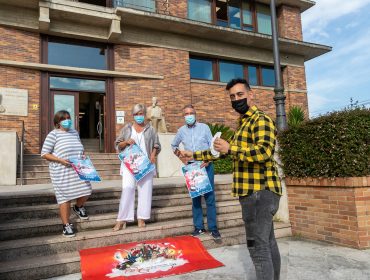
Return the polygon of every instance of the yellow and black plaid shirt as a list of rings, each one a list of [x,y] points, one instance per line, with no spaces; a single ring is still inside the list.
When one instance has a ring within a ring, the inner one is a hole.
[[[279,195],[282,195],[281,185],[273,157],[274,150],[276,139],[276,130],[275,125],[272,119],[259,110],[255,106],[251,106],[241,119],[237,130],[230,143],[229,153],[233,160],[233,183],[232,196],[244,196],[252,194],[254,192],[266,189],[271,191]],[[194,160],[214,160],[209,150],[205,151],[198,151],[193,154]]]

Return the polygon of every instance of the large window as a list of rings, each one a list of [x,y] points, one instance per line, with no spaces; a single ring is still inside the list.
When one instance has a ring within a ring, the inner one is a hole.
[[[107,64],[107,50],[106,46],[91,45],[82,43],[68,43],[55,39],[49,38],[48,45],[48,64],[76,67],[84,68],[99,69],[108,69]]]
[[[217,81],[226,83],[235,78],[246,78],[251,86],[260,86],[273,87],[275,84],[275,70],[270,66],[251,64],[247,64],[238,62],[223,60],[206,58],[196,57],[190,57],[190,73],[191,79],[195,79]]]
[[[50,79],[50,88],[53,89],[59,89],[70,90],[79,91],[106,92],[105,85],[105,80],[101,80],[81,79],[77,78],[61,77],[51,76]]]
[[[151,12],[155,12],[156,10],[156,1],[154,0],[113,0],[113,6],[116,7],[120,7],[129,8],[146,11]]]
[[[207,0],[188,0],[188,18],[194,20],[203,22],[210,23],[212,22],[211,13],[211,1]]]
[[[269,6],[261,4],[257,4],[256,6],[257,16],[257,20],[258,32],[270,35],[272,34],[271,19],[271,15]]]
[[[195,58],[190,58],[190,72],[191,78],[196,79],[210,80],[214,80],[213,62],[211,59]]]
[[[242,77],[244,76],[243,71],[243,66],[242,64],[224,61],[219,61],[219,65],[220,79],[221,82],[227,82],[234,78]]]
[[[215,24],[219,26],[227,27],[271,35],[271,18],[269,5],[263,4],[250,0],[188,0],[188,18],[194,20]]]

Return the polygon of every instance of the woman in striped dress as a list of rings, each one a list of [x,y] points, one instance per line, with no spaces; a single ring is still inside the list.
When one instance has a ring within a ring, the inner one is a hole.
[[[71,128],[72,122],[69,112],[62,110],[56,113],[54,117],[54,125],[55,129],[48,134],[44,142],[41,153],[41,157],[49,161],[49,170],[57,201],[59,205],[60,215],[63,225],[63,235],[67,237],[71,237],[75,236],[73,226],[69,221],[71,204],[71,200],[77,199],[73,208],[74,212],[78,215],[80,219],[85,220],[89,218],[83,205],[91,194],[91,185],[89,181],[81,181],[76,173],[71,166],[69,159],[84,156],[84,149],[77,131]]]

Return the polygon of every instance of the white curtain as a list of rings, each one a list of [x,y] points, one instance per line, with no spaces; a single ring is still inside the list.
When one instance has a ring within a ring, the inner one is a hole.
[[[208,23],[211,23],[211,2],[208,0],[188,0],[188,17],[189,19]]]
[[[257,4],[257,18],[258,32],[261,33],[270,35],[272,34],[271,23],[271,17],[270,10],[269,6],[264,5],[260,4]]]

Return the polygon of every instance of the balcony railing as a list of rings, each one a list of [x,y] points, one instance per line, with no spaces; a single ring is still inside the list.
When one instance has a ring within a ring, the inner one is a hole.
[[[150,12],[155,12],[163,14],[169,14],[169,0],[113,0],[113,6],[115,7],[119,7],[135,9]]]

